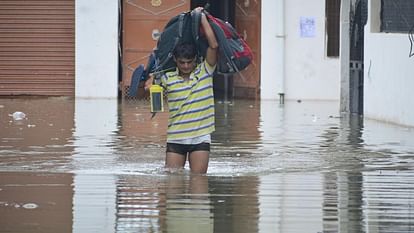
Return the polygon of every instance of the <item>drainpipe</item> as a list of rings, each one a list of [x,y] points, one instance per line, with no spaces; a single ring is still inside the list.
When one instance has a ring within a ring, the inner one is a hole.
[[[276,78],[276,84],[278,84],[277,88],[277,92],[279,96],[279,100],[280,104],[284,104],[285,92],[285,40],[286,36],[285,31],[285,0],[276,0],[276,11],[275,13],[277,18],[276,23],[276,51],[275,55],[276,61],[275,59],[277,69]]]

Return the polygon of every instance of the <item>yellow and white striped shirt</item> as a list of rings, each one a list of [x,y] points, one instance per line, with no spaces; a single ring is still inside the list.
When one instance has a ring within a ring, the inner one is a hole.
[[[179,74],[178,69],[174,71],[166,73],[162,79],[162,83],[166,91],[168,97],[169,117],[169,121],[167,135],[167,141],[188,139],[210,134],[215,130],[215,118],[213,86],[213,74],[215,67],[211,66],[205,61],[197,65],[197,66],[191,74],[188,81],[184,80]]]

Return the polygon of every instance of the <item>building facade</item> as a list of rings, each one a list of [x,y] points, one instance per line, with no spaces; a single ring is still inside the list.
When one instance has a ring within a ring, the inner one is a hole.
[[[296,0],[277,0],[243,1],[235,0],[229,5],[240,34],[252,43],[255,56],[254,67],[247,71],[248,81],[238,77],[233,77],[233,86],[246,90],[240,94],[251,93],[262,100],[326,100],[338,102],[338,112],[348,112],[362,114],[367,117],[399,124],[414,126],[414,95],[409,89],[414,83],[411,77],[414,69],[413,42],[413,3],[409,0],[393,1],[396,5],[387,0],[314,0],[310,1]],[[60,0],[52,3],[43,1],[2,2],[0,29],[1,30],[0,95],[65,95],[80,98],[120,98],[123,94],[123,87],[128,85],[127,79],[136,64],[123,59],[141,48],[130,48],[126,39],[131,30],[124,27],[126,14],[132,16],[131,21],[150,19],[145,14],[160,18],[162,14],[147,9],[154,7],[178,6],[189,10],[197,1],[177,1],[93,0],[89,1],[75,0]],[[352,50],[355,34],[347,33],[362,27],[363,32],[360,61],[355,62]],[[359,2],[366,2],[363,6],[367,13],[365,24],[354,26],[355,10]],[[126,11],[126,4],[145,13],[133,13]],[[358,68],[359,81],[354,82],[352,75],[355,71],[353,64]],[[150,38],[163,29],[159,27],[151,29]],[[137,25],[135,33],[146,35]],[[156,38],[149,41],[149,46],[155,45]],[[401,18],[394,12],[403,12]]]

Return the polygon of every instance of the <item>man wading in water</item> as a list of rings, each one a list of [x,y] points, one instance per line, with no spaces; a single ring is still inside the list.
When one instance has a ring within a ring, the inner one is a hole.
[[[214,33],[201,6],[193,10],[201,14],[201,27],[208,42],[207,52],[204,60],[197,64],[196,50],[195,45],[186,43],[177,45],[173,52],[175,62],[177,67],[175,71],[165,73],[161,78],[161,82],[168,96],[169,120],[167,135],[167,147],[166,152],[165,167],[169,169],[179,169],[184,167],[187,159],[192,173],[206,173],[208,168],[211,138],[211,134],[215,129],[215,115],[213,88],[213,73],[216,67],[218,43]],[[150,77],[145,84],[145,89],[149,90],[153,82],[153,76]]]

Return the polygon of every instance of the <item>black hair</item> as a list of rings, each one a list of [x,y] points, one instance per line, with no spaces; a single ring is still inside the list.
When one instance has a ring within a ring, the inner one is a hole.
[[[176,46],[173,52],[174,57],[177,59],[181,58],[188,59],[192,59],[196,57],[196,49],[194,44],[188,43],[183,43]]]

